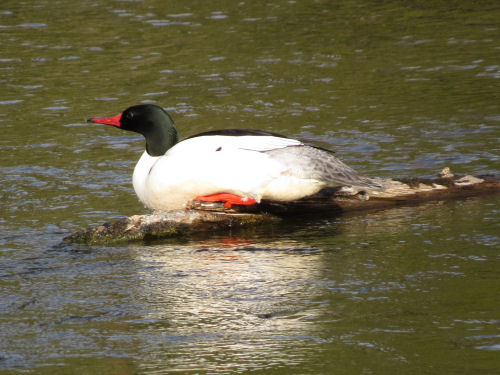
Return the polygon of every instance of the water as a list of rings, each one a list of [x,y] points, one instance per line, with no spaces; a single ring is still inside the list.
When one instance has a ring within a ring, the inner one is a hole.
[[[85,123],[87,117],[113,115],[131,105],[143,102],[157,103],[171,111],[182,137],[211,129],[235,127],[264,129],[298,137],[335,150],[340,158],[363,173],[374,176],[430,176],[446,166],[459,173],[497,173],[499,169],[498,145],[500,114],[499,7],[496,1],[476,3],[327,2],[319,1],[232,2],[110,1],[4,1],[0,7],[0,124],[2,128],[0,162],[0,373],[248,373],[358,374],[363,373],[497,373],[500,343],[499,268],[499,198],[495,195],[450,202],[438,202],[346,217],[310,216],[256,228],[225,231],[170,240],[111,247],[57,246],[63,236],[86,226],[145,211],[133,194],[130,175],[143,147],[143,140],[133,134]]]

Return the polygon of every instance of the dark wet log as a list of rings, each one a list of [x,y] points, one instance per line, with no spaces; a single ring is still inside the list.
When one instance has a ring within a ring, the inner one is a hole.
[[[77,232],[63,239],[65,242],[72,243],[101,244],[132,241],[137,240],[149,240],[158,238],[182,236],[191,232],[214,231],[222,228],[241,227],[266,223],[278,219],[273,216],[263,213],[256,214],[252,213],[222,212],[190,209],[186,210],[155,212],[151,214],[130,216]]]
[[[325,189],[313,196],[292,202],[263,201],[259,204],[247,207],[235,206],[230,210],[224,209],[222,204],[192,202],[188,205],[189,209],[166,212],[158,212],[148,215],[135,215],[77,232],[65,238],[64,242],[75,243],[100,244],[124,241],[141,240],[185,235],[194,232],[211,231],[231,227],[243,227],[271,222],[290,215],[317,212],[332,214],[374,209],[381,209],[433,200],[456,199],[500,192],[500,181],[493,176],[454,176],[446,167],[436,178],[388,179],[373,179],[384,187],[378,190],[354,191],[348,188],[334,189]]]

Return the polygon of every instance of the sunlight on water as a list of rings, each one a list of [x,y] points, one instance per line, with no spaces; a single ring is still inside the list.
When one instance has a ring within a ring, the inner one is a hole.
[[[499,103],[498,8],[496,2],[441,4],[425,1],[418,4],[349,2],[341,4],[317,1],[237,2],[106,1],[31,1],[2,3],[0,22],[2,37],[0,113],[0,187],[0,311],[0,373],[97,373],[116,374],[182,372],[199,373],[393,373],[498,373],[499,321],[498,291],[499,203],[496,195],[450,202],[441,202],[352,216],[294,218],[257,228],[236,229],[156,242],[109,247],[59,246],[61,239],[72,231],[120,217],[144,212],[131,187],[131,174],[145,144],[140,136],[86,123],[88,117],[115,115],[132,104],[156,103],[172,114],[181,137],[220,128],[251,128],[280,132],[335,151],[338,157],[361,172],[373,176],[431,176],[447,166],[455,173],[498,174]]]

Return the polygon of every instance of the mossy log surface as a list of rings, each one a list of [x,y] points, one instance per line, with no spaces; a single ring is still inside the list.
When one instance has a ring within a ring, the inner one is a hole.
[[[188,234],[193,231],[197,232],[208,231],[231,227],[240,227],[261,224],[278,219],[274,216],[263,213],[256,214],[252,213],[224,212],[188,209],[190,210],[160,211],[143,215],[134,215],[76,232],[65,238],[64,241],[70,243],[102,244],[169,237],[174,237]]]
[[[222,204],[190,202],[186,210],[155,212],[151,214],[127,217],[79,231],[63,239],[67,243],[101,244],[187,235],[192,232],[212,231],[230,227],[242,227],[267,223],[278,220],[286,216],[315,212],[329,213],[336,215],[346,212],[385,208],[434,200],[454,199],[500,192],[500,180],[493,176],[455,176],[446,168],[435,178],[387,179],[373,179],[383,186],[383,190],[363,191],[353,191],[347,188],[335,189],[325,189],[312,196],[291,202],[264,201],[248,207],[236,206],[229,210],[223,208]]]

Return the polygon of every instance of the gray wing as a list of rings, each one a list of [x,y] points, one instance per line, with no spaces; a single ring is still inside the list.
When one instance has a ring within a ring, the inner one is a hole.
[[[362,176],[334,156],[331,152],[302,144],[263,152],[286,166],[290,174],[301,178],[321,180],[329,187],[349,186],[371,188],[380,188],[381,186],[368,177]]]

